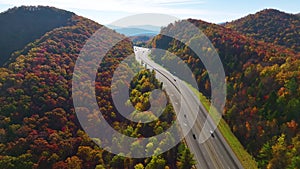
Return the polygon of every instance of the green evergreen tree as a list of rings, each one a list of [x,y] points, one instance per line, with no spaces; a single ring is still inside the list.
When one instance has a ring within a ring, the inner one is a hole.
[[[196,164],[196,161],[194,160],[194,156],[186,146],[183,151],[181,153],[179,152],[180,154],[178,158],[177,167],[180,169],[188,169],[192,168],[192,166]]]

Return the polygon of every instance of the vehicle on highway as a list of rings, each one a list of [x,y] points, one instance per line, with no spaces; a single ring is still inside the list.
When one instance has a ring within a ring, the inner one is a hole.
[[[214,138],[214,131],[212,130],[210,130],[210,133],[213,138]]]
[[[196,137],[194,133],[192,135],[195,140],[196,140]]]

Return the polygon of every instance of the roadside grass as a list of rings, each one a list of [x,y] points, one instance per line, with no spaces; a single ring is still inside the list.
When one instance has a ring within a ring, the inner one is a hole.
[[[256,169],[258,168],[257,163],[253,157],[246,151],[239,141],[232,132],[229,126],[225,121],[226,120],[222,119],[219,121],[218,128],[219,130],[224,137],[227,142],[232,149],[233,151],[236,155],[245,169]],[[205,108],[205,109],[209,111],[210,107],[210,103],[208,99],[201,93],[196,89],[191,86],[192,85],[187,84],[190,89],[195,93]],[[216,112],[213,108],[209,113],[214,121],[216,122],[216,116],[217,110]]]

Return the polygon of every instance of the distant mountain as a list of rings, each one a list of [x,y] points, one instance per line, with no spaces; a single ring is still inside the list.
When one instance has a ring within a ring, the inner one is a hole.
[[[151,25],[137,25],[125,27],[123,27],[112,25],[108,25],[108,27],[114,30],[119,33],[123,34],[127,36],[153,36],[158,34],[160,30],[160,27]]]
[[[63,10],[57,9],[52,7],[34,6],[24,6],[20,7],[16,7],[8,10],[0,14],[0,61],[0,65],[7,61],[10,56],[14,51],[22,49],[27,44],[39,38],[44,34],[52,29],[68,25],[74,13]]]
[[[121,28],[119,29],[115,29],[116,32],[123,34],[127,36],[137,36],[144,35],[153,36],[158,34],[158,32],[156,32],[148,30],[136,28]]]
[[[130,26],[127,28],[136,28],[148,30],[159,33],[161,29],[161,27],[152,25],[133,25],[135,26]]]
[[[138,36],[131,36],[130,38],[131,40],[135,46],[140,46],[142,47],[148,44],[149,42],[154,36],[146,36],[140,35]]]
[[[254,14],[252,14],[232,22],[226,23],[226,27],[233,29],[239,32],[255,38],[255,39],[280,45],[293,49],[300,52],[300,18],[295,15],[286,13],[273,9],[266,9]]]

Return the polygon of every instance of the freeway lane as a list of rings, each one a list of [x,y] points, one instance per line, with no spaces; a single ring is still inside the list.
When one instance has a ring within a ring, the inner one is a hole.
[[[192,128],[185,138],[185,140],[192,153],[193,153],[197,162],[196,167],[200,169],[212,168],[223,169],[228,169],[243,168],[240,162],[227,143],[217,128],[213,133],[214,137],[210,137],[208,140],[203,143],[199,143],[197,139],[204,124],[206,118],[208,118],[211,126],[215,126],[208,113],[200,102],[195,94],[187,87],[185,83],[173,75],[165,69],[148,58],[148,56],[151,52],[148,48],[134,47],[135,54],[138,61],[141,61],[148,66],[147,67],[156,71],[157,78],[164,84],[164,88],[169,96],[172,104],[176,112],[181,125],[181,130],[186,131],[190,127]],[[195,125],[191,126],[191,121],[195,121]],[[204,131],[208,134],[210,134],[210,131]],[[183,114],[178,112],[185,112]],[[183,97],[183,100],[179,99]]]

